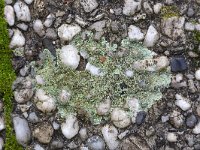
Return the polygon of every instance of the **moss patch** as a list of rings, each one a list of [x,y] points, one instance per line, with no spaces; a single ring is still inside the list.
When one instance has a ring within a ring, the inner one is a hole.
[[[13,149],[20,150],[22,149],[17,142],[13,131],[12,125],[12,121],[11,114],[13,109],[12,100],[13,95],[11,87],[12,85],[12,83],[15,79],[15,74],[13,70],[11,62],[12,50],[9,49],[9,41],[7,29],[7,24],[4,19],[4,15],[3,11],[4,7],[4,0],[0,0],[0,91],[3,95],[4,107],[4,114],[6,125],[6,133],[5,150],[11,150]]]
[[[180,16],[179,8],[177,6],[173,5],[171,6],[163,6],[161,9],[161,17],[164,19],[166,19],[177,16]]]
[[[63,118],[70,113],[83,114],[94,124],[98,124],[101,122],[102,116],[97,115],[96,109],[101,101],[102,102],[108,98],[111,100],[112,108],[119,107],[123,107],[127,98],[132,97],[139,99],[141,108],[142,110],[146,110],[151,107],[154,103],[162,97],[161,88],[169,86],[170,80],[170,72],[165,69],[159,72],[153,72],[133,70],[132,66],[133,62],[140,60],[151,58],[156,54],[149,50],[139,43],[132,42],[128,39],[122,40],[121,45],[111,44],[103,38],[102,40],[97,42],[93,40],[93,36],[90,31],[86,36],[87,38],[83,40],[79,35],[70,43],[78,49],[80,53],[84,51],[89,55],[88,62],[97,67],[99,67],[104,74],[103,76],[96,76],[92,75],[86,70],[81,71],[73,70],[63,65],[60,61],[59,54],[59,49],[57,52],[57,62],[54,61],[55,59],[48,50],[44,50],[42,57],[43,64],[40,68],[36,68],[36,73],[44,78],[46,84],[41,86],[37,85],[36,88],[40,88],[44,90],[56,100],[60,114]],[[71,97],[67,104],[62,104],[59,99],[59,95],[62,89],[67,90],[71,95]],[[133,77],[127,77],[124,73],[128,70],[132,70],[134,74]]]

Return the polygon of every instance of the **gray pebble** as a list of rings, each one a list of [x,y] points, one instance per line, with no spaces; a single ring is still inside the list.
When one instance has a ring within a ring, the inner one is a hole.
[[[197,120],[196,116],[192,114],[193,115],[189,115],[186,119],[186,126],[190,128],[192,128],[196,125],[197,121]]]
[[[99,136],[94,136],[90,137],[87,141],[87,145],[89,149],[94,150],[104,150],[105,148],[105,143],[103,139]]]

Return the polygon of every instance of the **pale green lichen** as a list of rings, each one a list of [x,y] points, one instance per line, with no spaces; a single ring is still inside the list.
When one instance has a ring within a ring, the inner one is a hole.
[[[153,58],[156,54],[143,46],[142,44],[133,42],[128,39],[122,40],[121,45],[113,44],[108,43],[103,37],[101,41],[97,42],[93,40],[93,34],[89,31],[86,35],[86,39],[83,40],[79,34],[71,43],[73,45],[80,51],[84,51],[88,53],[89,57],[87,61],[103,70],[104,74],[103,76],[97,76],[91,75],[87,70],[80,71],[71,69],[63,65],[60,61],[59,54],[59,49],[57,52],[57,59],[54,58],[48,50],[44,50],[41,56],[43,60],[43,65],[36,69],[36,73],[44,78],[45,82],[45,85],[37,85],[37,88],[41,88],[56,99],[59,112],[63,118],[70,113],[83,114],[94,124],[98,124],[102,121],[102,116],[97,115],[96,109],[100,102],[104,101],[108,97],[111,99],[112,107],[123,107],[127,97],[133,97],[138,99],[142,110],[146,110],[152,106],[156,101],[162,98],[161,88],[168,87],[171,80],[170,71],[166,69],[158,72],[138,71],[132,69],[132,63],[138,60]],[[64,104],[59,101],[59,94],[64,88],[72,94],[68,103]],[[127,77],[124,72],[128,69],[133,70],[134,76],[132,77]],[[109,117],[107,115],[104,119]]]

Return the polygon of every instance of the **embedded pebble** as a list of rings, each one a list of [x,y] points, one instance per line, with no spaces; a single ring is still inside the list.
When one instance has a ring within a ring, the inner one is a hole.
[[[97,107],[97,111],[98,115],[107,115],[109,113],[111,106],[111,102],[109,98],[106,99],[106,100],[100,103]]]
[[[87,144],[88,148],[92,150],[104,150],[105,148],[105,143],[103,139],[99,136],[93,136],[89,138],[88,137]]]
[[[103,76],[104,74],[101,70],[101,69],[93,65],[88,62],[86,65],[86,68],[84,68],[92,74],[92,75],[97,76]]]
[[[0,137],[0,150],[3,150],[4,145],[4,141],[2,137]]]
[[[52,150],[56,149],[60,149],[64,147],[64,142],[61,140],[55,140],[51,142],[51,149],[54,149]]]
[[[155,14],[159,14],[162,7],[162,3],[156,3],[153,7],[153,8]]]
[[[78,67],[80,59],[80,55],[78,54],[78,50],[72,45],[66,45],[68,46],[63,46],[60,52],[60,54],[61,62],[65,65],[74,69],[76,69]]]
[[[131,40],[136,41],[140,41],[144,39],[144,35],[141,31],[141,29],[133,25],[130,25],[128,28],[128,35]]]
[[[174,110],[170,115],[170,121],[173,126],[174,124],[174,127],[179,128],[183,125],[184,121],[184,119],[183,115],[179,112]]]
[[[124,128],[130,125],[131,124],[131,120],[130,117],[127,112],[119,108],[114,108],[112,112],[111,113],[111,120],[116,127],[120,128]]]
[[[71,41],[75,35],[77,35],[81,30],[80,26],[76,25],[72,25],[65,24],[61,25],[58,29],[58,35],[62,41]]]
[[[46,92],[42,89],[37,89],[36,93],[35,94],[35,100],[37,108],[43,112],[44,113],[48,113],[53,112],[56,108],[55,100],[53,98],[46,94]]]
[[[144,45],[148,47],[153,47],[155,45],[159,38],[159,34],[156,29],[155,29],[153,25],[150,25],[148,29],[147,33],[144,40]]]
[[[39,119],[35,112],[31,112],[28,117],[28,120],[33,123],[35,123],[39,122]]]
[[[30,5],[34,0],[24,0],[26,4]]]
[[[19,103],[24,103],[28,101],[32,98],[33,94],[34,94],[33,89],[21,89],[23,90],[14,91],[14,96],[15,100]]]
[[[177,94],[175,95],[176,99],[175,104],[184,111],[189,110],[191,108],[191,104],[187,101],[190,101],[188,99],[184,97],[179,94]]]
[[[18,21],[30,22],[31,21],[31,17],[29,8],[25,3],[21,1],[17,1],[14,5],[14,8],[17,18]]]
[[[200,69],[199,69],[197,70],[196,70],[195,74],[195,78],[198,80],[200,80]]]
[[[12,4],[13,0],[5,0],[5,2],[7,5]]]
[[[136,120],[136,124],[138,125],[142,125],[140,124],[144,123],[146,116],[146,112],[145,111],[141,111],[137,113]]]
[[[140,0],[125,0],[124,2],[123,13],[124,15],[131,16],[133,15],[141,9],[141,5],[142,1]]]
[[[45,150],[41,145],[37,144],[34,145],[34,150]]]
[[[68,91],[63,89],[60,93],[59,95],[59,99],[61,103],[65,104],[69,101],[71,96],[70,92],[68,92]]]
[[[167,136],[167,140],[170,142],[176,142],[177,140],[177,135],[174,133],[168,133]]]
[[[80,3],[84,9],[85,12],[90,12],[97,8],[98,6],[98,4],[96,0],[80,0]]]
[[[9,25],[9,26],[13,26],[15,22],[15,16],[13,7],[9,5],[7,5],[4,7],[4,11],[5,19]]]
[[[148,14],[152,14],[153,13],[153,9],[152,9],[150,4],[148,3],[150,2],[143,2],[143,7],[146,13]]]
[[[17,116],[13,118],[14,129],[15,131],[16,138],[19,144],[24,145],[22,146],[26,146],[29,142],[31,139],[31,132],[27,122],[26,119],[24,119],[20,117]]]
[[[192,115],[187,116],[186,121],[186,126],[190,128],[192,128],[196,125],[197,121],[197,120],[196,116],[192,114]]]
[[[21,23],[17,24],[17,27],[22,30],[25,31],[29,30],[28,29],[28,25],[27,25],[24,23]]]
[[[33,28],[36,33],[41,37],[45,35],[44,27],[42,21],[38,19],[34,21],[33,24]]]
[[[49,14],[44,22],[44,26],[48,28],[52,26],[50,25],[52,25],[54,20],[55,20],[55,15],[53,14]]]
[[[17,29],[13,29],[14,33],[14,34],[11,40],[10,44],[10,48],[16,48],[21,47],[25,45],[25,39],[21,31]]]
[[[108,125],[106,125],[103,127],[102,127],[101,131],[103,135],[105,141],[107,145],[110,150],[115,150],[117,149],[119,145],[119,141],[117,137],[118,136],[118,132],[116,128],[114,126],[110,125],[106,124]]]
[[[80,136],[83,141],[86,141],[84,140],[88,137],[87,132],[87,128],[83,127],[82,127],[79,132]]]
[[[0,131],[4,130],[5,128],[5,124],[4,117],[2,115],[0,118]]]
[[[51,141],[53,134],[54,130],[51,124],[49,123],[43,122],[45,123],[40,124],[39,126],[35,128],[33,132],[33,136],[40,142],[46,144],[47,144]]]
[[[187,63],[185,57],[181,55],[180,56],[172,57],[171,61],[170,59],[171,71],[174,72],[178,72],[185,71],[188,67],[187,68]]]
[[[185,25],[185,30],[190,31],[194,31],[195,29],[195,25],[194,24],[190,22],[186,22]]]
[[[66,121],[65,122],[61,124],[61,130],[63,134],[67,139],[71,139],[72,138],[78,134],[79,128],[78,122],[77,118],[73,115],[70,115],[66,117]]]
[[[50,39],[56,40],[57,39],[57,35],[56,31],[52,28],[48,28],[46,31],[46,37]]]
[[[54,130],[58,130],[60,128],[60,124],[55,121],[54,121],[52,125],[53,125]]]
[[[37,84],[42,85],[46,84],[45,83],[45,82],[41,75],[36,75],[35,77]]]

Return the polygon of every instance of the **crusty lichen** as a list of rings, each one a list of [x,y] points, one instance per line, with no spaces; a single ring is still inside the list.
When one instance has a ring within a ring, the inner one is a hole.
[[[99,124],[102,118],[102,116],[97,115],[96,109],[99,103],[109,97],[111,99],[112,107],[123,107],[127,97],[134,97],[140,100],[140,105],[142,110],[146,110],[151,107],[154,102],[162,98],[161,88],[169,86],[170,80],[170,73],[167,69],[157,72],[137,71],[132,68],[133,62],[149,58],[153,58],[156,54],[146,48],[141,44],[132,42],[128,39],[122,40],[121,45],[113,44],[108,43],[103,37],[101,41],[97,42],[93,40],[93,34],[90,32],[86,32],[85,35],[86,39],[83,40],[79,34],[71,43],[73,45],[81,52],[85,51],[89,55],[88,62],[100,68],[104,74],[103,76],[97,76],[91,75],[88,71],[84,70],[82,71],[74,70],[63,65],[60,60],[59,55],[59,49],[57,52],[57,62],[48,50],[44,50],[41,56],[44,62],[42,67],[36,69],[36,73],[44,78],[46,84],[42,85],[37,85],[37,88],[41,88],[56,99],[59,112],[64,117],[70,113],[84,113],[90,120],[94,124]],[[64,88],[71,93],[70,99],[65,105],[59,101],[59,94]],[[133,76],[128,78],[125,74],[126,70],[133,70]]]
[[[161,9],[161,17],[164,19],[166,19],[177,16],[177,17],[181,15],[180,14],[178,7],[174,5],[170,5],[172,6],[163,6]]]

